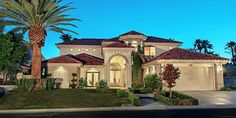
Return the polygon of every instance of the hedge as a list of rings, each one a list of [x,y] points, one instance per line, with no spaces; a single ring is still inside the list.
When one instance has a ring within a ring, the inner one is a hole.
[[[140,104],[140,101],[138,96],[137,96],[132,92],[128,92],[128,98],[132,105],[137,106],[141,105]]]
[[[116,90],[116,94],[119,98],[123,98],[128,97],[128,92],[123,91],[123,90],[118,89]]]
[[[151,88],[131,88],[130,90],[131,92],[144,94],[151,93],[153,92]]]
[[[199,104],[198,99],[195,98],[191,96],[183,94],[173,91],[173,96],[176,97],[172,99],[170,98],[169,97],[169,92],[162,92],[158,94],[157,92],[154,96],[155,99],[168,105],[197,105]]]

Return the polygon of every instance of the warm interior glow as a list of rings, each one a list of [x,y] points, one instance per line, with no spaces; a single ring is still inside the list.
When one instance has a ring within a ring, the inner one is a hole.
[[[149,47],[144,47],[144,54],[150,56],[155,56],[156,54],[156,48],[153,46],[147,46]]]
[[[110,61],[111,66],[110,67],[110,83],[114,84],[116,86],[123,86],[125,82],[125,66],[126,60],[121,56],[114,56]]]

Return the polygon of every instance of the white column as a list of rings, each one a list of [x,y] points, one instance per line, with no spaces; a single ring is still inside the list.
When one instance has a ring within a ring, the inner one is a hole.
[[[105,66],[105,79],[107,82],[109,87],[110,85],[110,63],[106,63]]]
[[[127,80],[126,87],[131,88],[132,86],[132,64],[126,64],[127,78]]]

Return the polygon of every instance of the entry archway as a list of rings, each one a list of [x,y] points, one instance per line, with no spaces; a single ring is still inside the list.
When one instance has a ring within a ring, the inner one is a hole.
[[[116,55],[112,57],[109,62],[110,64],[110,86],[113,87],[125,87],[127,83],[126,84],[127,80],[126,67],[127,60],[126,62],[127,59],[121,55]]]

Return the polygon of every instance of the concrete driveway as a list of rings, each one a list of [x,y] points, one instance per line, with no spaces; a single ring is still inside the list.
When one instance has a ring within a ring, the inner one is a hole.
[[[193,96],[193,97],[198,98],[200,104],[198,105],[236,105],[236,91],[179,91],[182,93]]]

